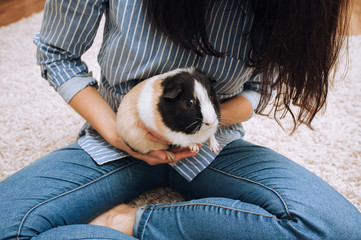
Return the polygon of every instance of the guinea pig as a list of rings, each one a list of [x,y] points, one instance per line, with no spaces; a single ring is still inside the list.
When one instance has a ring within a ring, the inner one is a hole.
[[[204,74],[194,68],[181,68],[146,79],[138,84],[124,96],[119,106],[117,114],[117,127],[118,133],[125,143],[135,151],[145,154],[155,150],[165,150],[169,160],[174,161],[174,154],[167,150],[173,145],[181,147],[187,147],[194,152],[198,152],[199,148],[198,144],[209,140],[209,144],[211,151],[218,152],[220,148],[215,136],[219,124],[220,116],[220,105],[216,94],[211,85],[214,81]],[[138,126],[138,122],[143,122],[145,126],[169,140],[172,145],[164,145],[144,138],[148,131]]]

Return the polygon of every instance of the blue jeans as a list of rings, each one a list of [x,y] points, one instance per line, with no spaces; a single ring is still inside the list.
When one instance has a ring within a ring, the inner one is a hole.
[[[224,149],[213,163],[190,183],[183,179],[168,165],[151,166],[143,162],[130,158],[119,160],[100,166],[96,165],[87,153],[75,144],[56,151],[33,163],[0,183],[0,239],[167,239],[331,239],[361,239],[361,213],[349,202],[325,182],[297,164],[271,150],[242,140],[238,140],[230,144]],[[157,204],[144,206],[139,209],[134,227],[134,238],[112,229],[86,224],[99,214],[120,203],[128,202],[146,190],[165,185],[175,189],[184,195],[186,201],[182,202],[162,205]]]

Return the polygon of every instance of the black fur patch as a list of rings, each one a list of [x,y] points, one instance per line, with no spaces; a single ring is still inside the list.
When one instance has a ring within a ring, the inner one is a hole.
[[[173,76],[169,77],[162,82],[163,90],[163,94],[158,104],[158,108],[164,122],[168,128],[175,132],[181,132],[187,134],[192,134],[197,132],[201,128],[203,119],[198,99],[196,97],[194,91],[194,81],[195,79],[201,83],[207,90],[209,95],[213,100],[212,101],[215,107],[216,113],[219,117],[219,104],[216,95],[211,87],[211,82],[207,76],[197,71],[192,74],[188,72],[182,72]]]

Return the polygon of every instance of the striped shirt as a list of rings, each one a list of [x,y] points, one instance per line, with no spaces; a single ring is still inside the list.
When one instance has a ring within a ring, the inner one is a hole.
[[[251,47],[246,34],[250,29],[253,18],[253,12],[249,1],[243,1],[240,6],[238,1],[226,0],[216,0],[209,6],[207,14],[207,31],[210,43],[218,50],[227,53],[223,59],[211,56],[200,56],[191,51],[184,49],[161,32],[150,26],[144,0],[83,0],[79,1],[61,0],[48,0],[45,6],[43,22],[40,32],[34,37],[34,41],[38,48],[37,53],[37,61],[41,67],[42,75],[67,102],[77,93],[88,85],[98,85],[98,90],[115,112],[125,94],[143,79],[181,67],[193,67],[197,68],[213,77],[216,81],[214,88],[221,102],[237,95],[245,96],[251,103],[254,110],[257,105],[260,97],[260,75],[252,76],[252,69],[246,66]],[[102,164],[129,156],[128,154],[110,145],[86,122],[80,133],[78,143],[98,164]],[[208,143],[204,143],[199,153],[194,157],[184,159],[171,165],[181,174],[190,181],[209,165],[217,155],[210,151]],[[82,54],[91,47],[101,19],[104,14],[106,19],[102,45],[98,55],[98,60],[101,70],[101,78],[99,82],[89,73],[86,63],[81,60]],[[220,144],[221,148],[244,135],[244,131],[241,124],[236,124],[231,126],[221,127],[217,130],[216,138]]]

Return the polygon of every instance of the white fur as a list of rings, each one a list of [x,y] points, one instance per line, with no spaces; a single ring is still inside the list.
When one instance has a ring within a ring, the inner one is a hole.
[[[146,123],[147,127],[148,127],[154,130],[157,130],[156,127],[154,120],[153,105],[153,97],[154,93],[153,88],[153,83],[160,77],[156,76],[147,80],[141,91],[140,96],[138,100],[137,106],[137,110],[140,118],[142,122]]]
[[[200,103],[201,112],[203,117],[203,124],[209,123],[212,127],[218,125],[218,120],[217,115],[214,109],[214,107],[208,95],[207,91],[199,82],[195,80],[195,94],[197,97]]]

